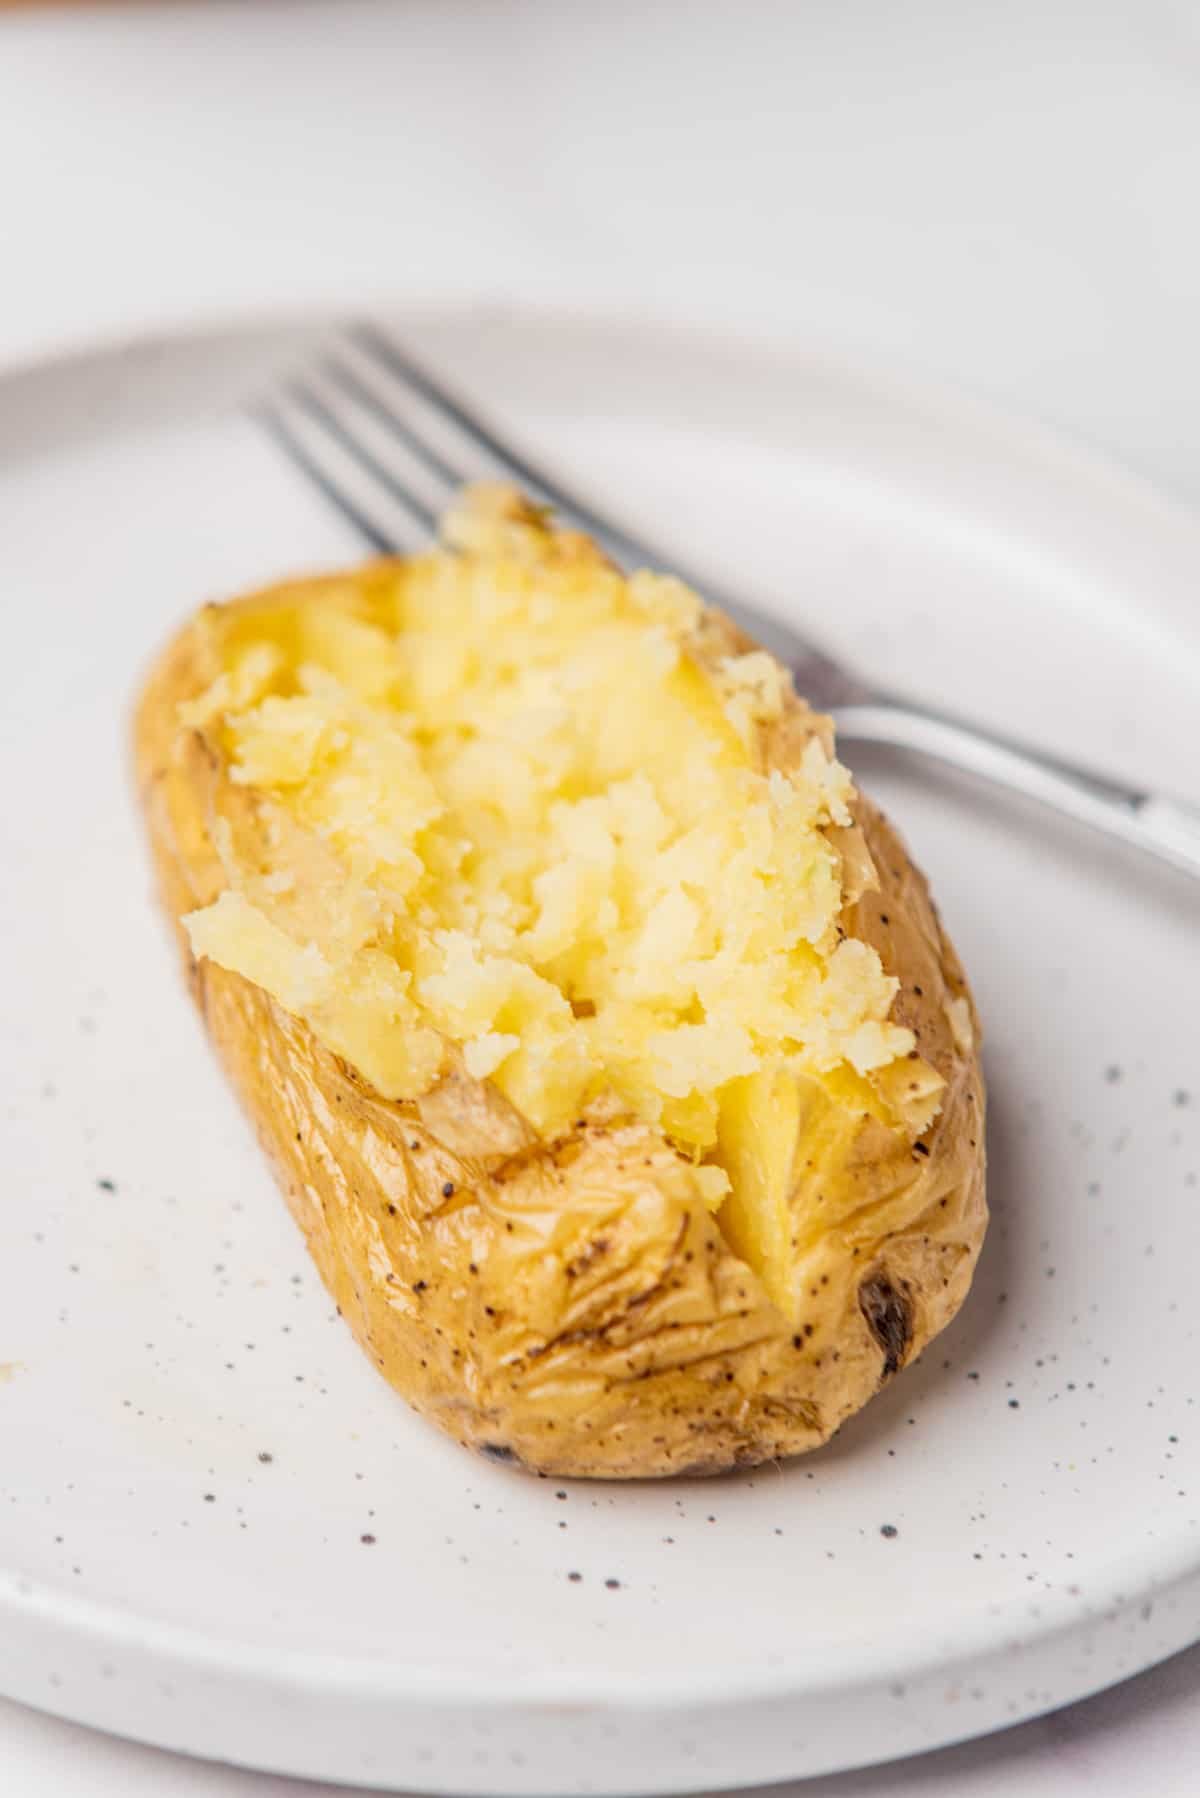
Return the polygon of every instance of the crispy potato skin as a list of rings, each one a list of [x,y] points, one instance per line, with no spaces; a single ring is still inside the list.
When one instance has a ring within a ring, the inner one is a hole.
[[[821,1444],[951,1320],[966,1295],[986,1227],[982,1080],[975,1052],[957,1043],[944,1006],[968,989],[922,878],[889,825],[864,798],[841,847],[877,878],[842,914],[847,933],[874,945],[902,986],[892,1016],[916,1030],[921,1055],[947,1079],[943,1106],[930,1131],[915,1145],[866,1116],[849,1116],[837,1162],[819,1196],[827,1222],[807,1263],[811,1274],[800,1324],[787,1323],[680,1177],[678,1157],[657,1131],[640,1123],[585,1124],[560,1141],[543,1142],[493,1087],[455,1072],[420,1102],[386,1102],[258,987],[216,965],[194,962],[178,917],[213,900],[227,883],[209,832],[214,804],[228,776],[203,738],[177,723],[178,704],[201,693],[216,675],[206,634],[193,619],[162,654],[142,692],[135,720],[136,773],[162,898],[176,928],[191,991],[327,1286],[367,1354],[416,1410],[481,1454],[555,1476],[623,1478],[713,1473],[797,1454]],[[796,700],[772,731],[768,759],[783,768],[826,723]],[[712,614],[703,648],[714,657],[750,646],[722,616]],[[290,601],[323,589],[320,578],[274,591]]]

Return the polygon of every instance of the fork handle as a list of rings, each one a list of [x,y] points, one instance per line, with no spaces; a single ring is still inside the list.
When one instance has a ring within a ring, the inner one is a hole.
[[[1173,798],[1121,784],[942,713],[901,702],[887,701],[834,707],[832,715],[843,740],[885,744],[925,756],[1017,794],[1132,847],[1200,880],[1200,810]]]

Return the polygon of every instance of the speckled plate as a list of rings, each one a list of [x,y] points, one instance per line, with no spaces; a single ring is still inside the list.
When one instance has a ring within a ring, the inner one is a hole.
[[[157,1743],[278,1770],[444,1793],[646,1793],[754,1783],[884,1758],[981,1732],[1076,1697],[1164,1656],[1200,1634],[1200,1425],[1195,1270],[1200,1261],[1200,894],[1063,829],[910,767],[860,764],[929,870],[974,979],[988,1031],[994,1224],[972,1299],[951,1331],[827,1449],[798,1464],[716,1482],[619,1488],[542,1482],[472,1459],[418,1422],[380,1381],[333,1314],[185,1001],[150,888],[126,779],[126,705],[140,665],[172,624],[202,598],[356,552],[232,404],[306,337],[296,326],[97,354],[0,383],[0,553],[6,624],[0,723],[5,789],[0,917],[6,955],[0,1244],[0,1690],[40,1706]],[[866,667],[1056,746],[1200,795],[1195,747],[1200,700],[1200,528],[1129,481],[954,401],[826,361],[594,322],[462,315],[410,328],[542,450],[664,540],[779,611],[811,618]]]

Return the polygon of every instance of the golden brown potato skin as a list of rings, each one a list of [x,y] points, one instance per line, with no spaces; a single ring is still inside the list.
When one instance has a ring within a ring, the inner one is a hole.
[[[846,931],[874,945],[902,986],[892,1016],[917,1030],[920,1054],[947,1080],[943,1108],[917,1144],[858,1113],[847,1119],[836,1165],[814,1201],[827,1209],[800,1324],[787,1323],[691,1192],[674,1151],[653,1128],[638,1123],[586,1124],[556,1143],[542,1141],[493,1087],[456,1072],[419,1102],[386,1102],[257,986],[211,963],[196,964],[178,930],[191,990],[328,1288],[363,1347],[406,1400],[459,1441],[489,1456],[553,1475],[620,1478],[709,1473],[789,1456],[821,1444],[950,1321],[966,1294],[985,1231],[983,1091],[976,1053],[956,1043],[944,1005],[967,989],[922,877],[880,813],[860,798],[855,833],[839,833],[851,864],[868,848],[879,882],[843,912]],[[153,670],[137,708],[136,770],[162,895],[171,919],[213,900],[227,883],[208,828],[226,773],[201,736],[177,724],[177,706],[206,689],[218,671],[195,620],[176,637]],[[815,730],[828,738],[829,725],[796,700],[771,734],[770,762],[786,767]],[[725,618],[713,613],[705,638],[714,658],[748,646]],[[320,590],[319,580],[277,590],[280,599]]]

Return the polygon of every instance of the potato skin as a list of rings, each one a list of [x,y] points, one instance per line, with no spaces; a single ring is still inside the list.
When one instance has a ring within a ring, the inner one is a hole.
[[[920,1053],[947,1081],[941,1113],[915,1144],[860,1113],[844,1115],[836,1163],[817,1195],[826,1223],[806,1263],[807,1295],[799,1324],[788,1323],[694,1196],[674,1151],[649,1125],[585,1122],[560,1141],[545,1143],[493,1087],[456,1070],[419,1102],[387,1102],[262,990],[238,975],[192,957],[179,916],[214,899],[227,883],[209,831],[216,796],[231,783],[205,738],[177,723],[178,704],[203,692],[217,672],[201,614],[181,631],[152,670],[136,710],[135,767],[162,898],[176,927],[191,991],[327,1286],[358,1340],[394,1388],[455,1439],[493,1459],[564,1477],[632,1478],[713,1473],[797,1454],[821,1444],[950,1321],[966,1295],[986,1228],[983,1085],[975,1049],[957,1040],[945,1006],[969,992],[923,880],[885,819],[860,796],[854,831],[836,833],[846,857],[876,878],[842,913],[845,931],[873,945],[902,986],[892,1016],[917,1031]],[[815,731],[829,741],[829,723],[793,700],[767,744],[770,765],[787,767]],[[715,658],[752,646],[720,614],[710,614],[702,654]],[[321,578],[273,590],[269,598],[292,602],[324,588]],[[378,579],[387,566],[373,563],[355,579]]]

